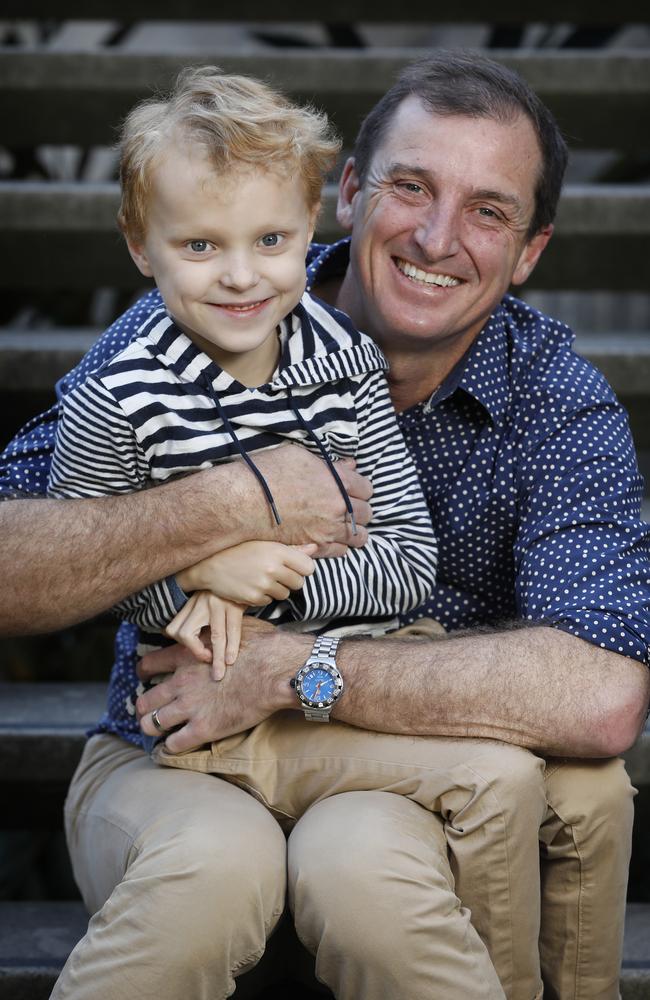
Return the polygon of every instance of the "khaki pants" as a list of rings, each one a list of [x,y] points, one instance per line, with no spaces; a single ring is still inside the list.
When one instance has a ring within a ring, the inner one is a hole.
[[[631,788],[619,761],[549,763],[545,777],[547,806],[539,803],[543,762],[525,751],[490,741],[397,738],[365,733],[342,725],[312,726],[313,740],[353,739],[330,765],[315,745],[309,761],[295,759],[297,789],[288,792],[299,816],[287,841],[269,809],[240,788],[215,776],[157,767],[140,751],[112,737],[95,737],[87,746],[68,798],[66,821],[75,874],[92,917],[87,935],[72,953],[52,997],[121,1000],[127,996],[216,1000],[234,993],[234,979],[256,963],[283,909],[286,885],[298,935],[316,959],[316,976],[342,1000],[466,1000],[470,998],[531,998],[541,994],[539,955],[546,998],[616,999],[631,822]],[[539,865],[529,863],[541,825],[543,904],[539,909]],[[223,741],[248,767],[256,758],[241,752],[249,736]],[[528,944],[536,921],[541,923],[539,953]],[[273,734],[271,764],[285,754]],[[359,791],[362,767],[375,790]],[[420,755],[418,777],[412,773],[414,754]],[[527,878],[528,898],[520,890],[519,877]],[[333,794],[321,793],[324,773]],[[281,719],[268,724],[268,738]],[[385,790],[377,778],[389,776]]]

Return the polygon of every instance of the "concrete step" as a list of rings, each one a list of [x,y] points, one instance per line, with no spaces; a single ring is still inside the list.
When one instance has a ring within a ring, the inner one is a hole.
[[[5,903],[0,903],[0,1000],[45,1000],[68,954],[85,931],[87,916],[81,903]],[[621,979],[622,1000],[650,1000],[650,905],[630,904],[627,909],[623,965]],[[307,987],[289,983],[270,985],[280,975],[284,976],[278,961],[277,951],[287,941],[279,942],[273,937],[259,967],[238,980],[237,997],[246,1000],[306,1000],[314,994]],[[297,955],[297,960],[302,964],[304,956]]]
[[[3,260],[0,287],[16,289],[89,289],[99,287],[140,288],[143,279],[133,264],[115,225],[119,196],[116,183],[0,182],[0,217],[4,220],[0,236],[0,256]],[[541,259],[526,288],[614,290],[618,292],[647,289],[650,284],[650,184],[636,185],[568,185],[562,197],[553,242]],[[341,235],[335,219],[336,189],[330,184],[324,191],[323,211],[318,226],[318,237],[327,241]]]
[[[3,94],[3,142],[10,146],[69,143],[84,146],[113,144],[115,130],[133,104],[155,91],[167,89],[183,65],[217,65],[227,72],[239,72],[266,79],[299,100],[310,100],[326,109],[350,146],[361,120],[408,61],[431,54],[426,48],[312,49],[306,48],[266,49],[253,45],[250,51],[235,53],[229,49],[185,53],[132,52],[113,48],[90,52],[0,47],[0,88]],[[637,149],[639,144],[638,126],[650,96],[650,53],[641,49],[625,50],[489,50],[490,56],[519,71],[554,113],[573,146],[586,148]]]
[[[55,381],[72,368],[100,334],[100,330],[90,328],[33,330],[13,328],[0,328],[0,389],[35,391],[51,389]],[[650,397],[650,332],[613,331],[608,333],[582,334],[576,340],[576,351],[593,362],[605,375],[619,396]]]
[[[247,0],[245,6],[235,0],[222,0],[217,6],[208,0],[186,0],[182,7],[172,0],[158,0],[155,10],[156,20],[187,21],[194,20],[248,22],[301,22],[317,20],[301,0],[285,0],[282,5],[269,4],[266,0]],[[613,17],[611,8],[604,3],[581,4],[579,11],[569,12],[564,0],[551,0],[523,5],[513,0],[493,0],[490,6],[490,23],[514,25],[536,22],[564,22],[571,16],[582,25],[639,22],[640,14],[637,0],[621,0]],[[110,0],[64,0],[56,8],[57,19],[66,20],[117,20],[129,22],[151,19],[152,9],[147,0],[139,0],[124,8]],[[376,22],[401,23],[405,21],[405,9],[387,0],[331,0],[323,14],[329,24],[347,24],[355,22]],[[411,0],[408,10],[408,23],[431,24],[433,15],[436,23],[484,22],[487,12],[482,0],[470,0],[456,8],[442,6],[434,11],[426,0]],[[4,0],[3,17],[9,19],[52,19],[52,9],[45,0]]]
[[[0,775],[11,776],[11,781],[17,784],[32,781],[69,781],[79,759],[85,740],[85,733],[101,716],[105,708],[106,685],[97,683],[74,684],[68,683],[27,684],[23,683],[0,683]]]
[[[10,329],[0,329],[0,388],[16,391],[40,391],[52,389],[56,380],[70,370],[89,349],[101,331],[87,328],[72,329],[30,330]]]
[[[647,398],[650,394],[650,331],[619,331],[610,333],[581,333],[576,337],[575,351],[589,360],[602,372],[619,396],[643,396]]]
[[[650,905],[646,904],[633,903],[627,905],[623,965],[621,979],[621,990],[622,1000],[650,1000]]]

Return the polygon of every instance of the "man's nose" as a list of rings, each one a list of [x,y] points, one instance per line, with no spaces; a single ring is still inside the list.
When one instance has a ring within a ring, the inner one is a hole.
[[[247,253],[231,253],[223,260],[220,281],[226,287],[241,291],[254,287],[259,282],[259,276],[254,262]]]
[[[414,240],[428,261],[433,262],[454,256],[459,251],[461,244],[461,215],[456,207],[435,203],[421,218],[414,232]]]

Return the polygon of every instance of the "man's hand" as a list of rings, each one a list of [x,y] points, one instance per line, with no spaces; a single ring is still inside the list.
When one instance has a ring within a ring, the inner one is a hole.
[[[258,619],[244,617],[240,655],[221,681],[211,679],[209,666],[196,660],[188,650],[178,645],[145,655],[138,668],[139,676],[144,680],[170,672],[169,677],[138,698],[136,706],[143,732],[152,736],[160,735],[150,718],[154,709],[164,730],[180,728],[166,737],[166,748],[173,753],[179,753],[248,729],[280,709],[296,707],[296,700],[289,685],[289,679],[307,657],[312,644],[312,637],[286,633]]]
[[[372,487],[369,481],[355,471],[354,459],[345,459],[335,463],[338,473],[351,500],[358,528],[358,535],[353,535],[345,504],[334,479],[325,462],[303,448],[292,445],[285,445],[278,448],[255,453],[255,462],[266,478],[277,504],[283,523],[276,531],[277,539],[288,544],[316,543],[318,547],[314,555],[318,557],[334,557],[344,555],[348,546],[360,547],[368,541],[365,527],[372,519],[372,511],[368,502],[372,495]],[[257,531],[256,537],[268,537],[267,532]]]

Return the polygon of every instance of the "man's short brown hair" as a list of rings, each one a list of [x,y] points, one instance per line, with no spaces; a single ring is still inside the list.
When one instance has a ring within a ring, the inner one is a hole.
[[[535,190],[535,208],[528,232],[529,238],[554,221],[568,158],[567,146],[551,112],[517,73],[494,61],[473,52],[443,51],[413,63],[401,73],[397,81],[366,117],[360,129],[354,151],[356,171],[362,183],[366,178],[371,159],[384,138],[397,109],[408,96],[417,96],[426,108],[439,115],[491,118],[503,122],[512,122],[519,114],[526,116],[534,128],[542,158],[542,166]]]

